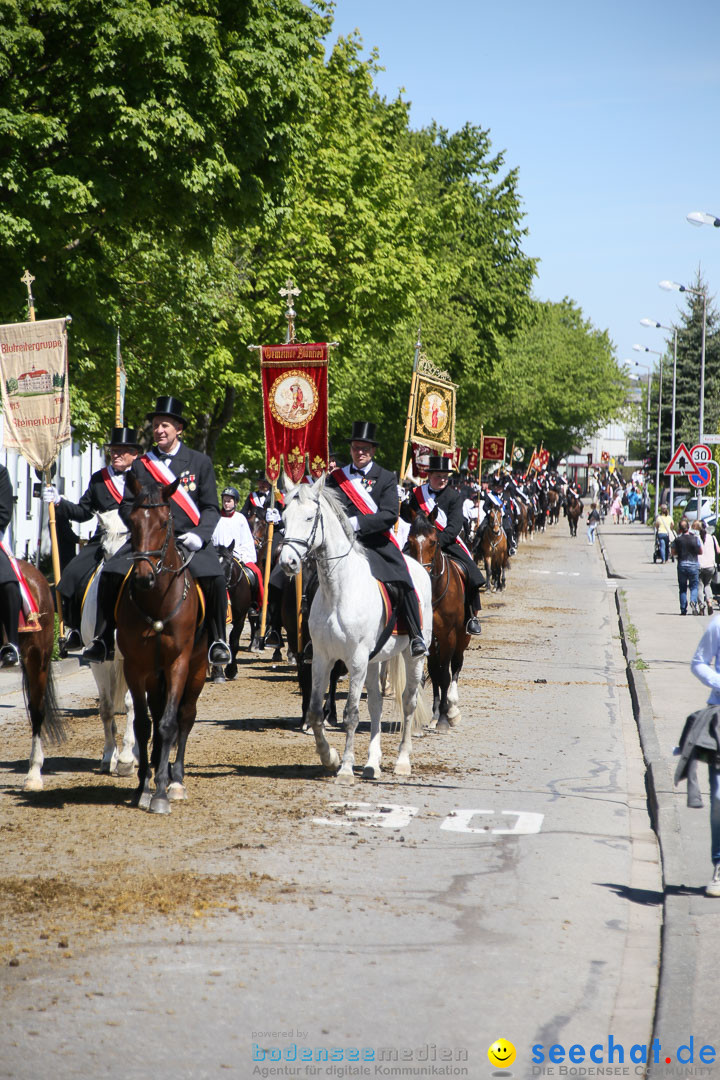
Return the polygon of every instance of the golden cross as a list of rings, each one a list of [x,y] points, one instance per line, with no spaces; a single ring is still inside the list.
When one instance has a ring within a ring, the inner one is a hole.
[[[35,278],[26,268],[20,280],[26,285],[28,296],[29,321],[35,321],[35,310],[34,299],[32,294],[31,285]]]
[[[294,321],[296,313],[293,307],[293,303],[294,297],[300,295],[300,289],[294,286],[294,282],[292,278],[288,278],[284,288],[279,289],[279,294],[286,299],[287,308],[285,315],[288,322],[288,327],[286,339],[286,343],[292,343],[295,339],[295,332]]]

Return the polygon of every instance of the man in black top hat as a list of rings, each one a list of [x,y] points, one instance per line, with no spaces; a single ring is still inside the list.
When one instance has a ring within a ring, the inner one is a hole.
[[[61,497],[53,485],[46,485],[43,490],[43,501],[55,503],[57,516],[70,521],[88,522],[95,514],[119,509],[124,493],[125,477],[141,450],[136,429],[123,427],[112,429],[108,444],[110,463],[92,474],[86,491],[76,504]],[[63,570],[58,589],[61,595],[64,621],[69,630],[66,642],[67,649],[79,648],[83,645],[80,633],[82,600],[90,579],[103,556],[101,543],[102,533],[99,526],[88,542]]]
[[[464,572],[466,601],[470,614],[466,624],[467,632],[473,635],[481,635],[481,626],[478,616],[481,606],[479,591],[485,584],[485,578],[469,552],[459,539],[463,524],[463,496],[449,484],[453,471],[451,459],[432,454],[429,458],[427,483],[414,488],[408,499],[401,505],[400,513],[404,520],[410,522],[419,511],[429,515],[436,506],[438,511],[435,523],[441,549],[462,567]]]
[[[414,657],[428,653],[422,636],[419,603],[405,559],[391,531],[398,517],[398,487],[396,475],[376,464],[373,459],[379,444],[375,438],[375,424],[363,421],[355,421],[349,438],[352,463],[331,473],[326,483],[339,496],[360,543],[365,548],[373,575],[380,581],[398,585],[401,590],[403,610],[409,628],[411,653]]]
[[[141,484],[153,479],[161,483],[168,483],[179,477],[181,490],[186,498],[181,501],[173,497],[170,502],[175,534],[180,546],[193,553],[189,566],[190,573],[202,589],[205,598],[208,633],[211,642],[208,657],[210,664],[227,664],[232,657],[225,641],[226,595],[224,573],[210,539],[220,516],[215,475],[211,458],[186,446],[180,438],[186,424],[182,402],[172,396],[157,398],[155,410],[146,415],[152,423],[155,445],[144,456],[133,463],[132,470]],[[132,566],[131,547],[129,541],[104,566],[98,591],[98,615],[94,640],[82,654],[85,662],[101,662],[114,656],[115,604],[122,580]],[[120,508],[120,516],[128,524],[134,499],[126,490]]]
[[[22,604],[20,588],[16,574],[6,553],[0,547],[0,622],[5,635],[5,643],[0,650],[0,667],[15,666],[20,661],[19,646],[19,621]],[[9,473],[5,465],[0,465],[0,541],[12,518],[14,499]]]

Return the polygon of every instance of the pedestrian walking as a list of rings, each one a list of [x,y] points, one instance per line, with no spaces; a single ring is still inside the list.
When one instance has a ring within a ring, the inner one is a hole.
[[[668,512],[668,507],[665,503],[660,506],[660,512],[655,521],[655,526],[657,533],[657,537],[661,555],[661,562],[665,563],[668,561],[670,545],[675,536],[673,519]]]
[[[704,892],[709,897],[720,897],[720,754],[718,750],[718,730],[720,698],[720,615],[715,615],[710,621],[698,645],[691,663],[691,672],[711,690],[707,708],[687,719],[680,745],[681,760],[675,775],[676,783],[687,774],[691,762],[699,758],[708,761],[710,787],[710,810],[711,858],[713,865],[713,875]]]
[[[595,535],[600,519],[600,515],[598,511],[596,502],[591,502],[590,512],[588,517],[587,534],[589,544],[594,544],[595,540]]]
[[[680,610],[680,615],[686,615],[688,607],[688,590],[690,594],[690,609],[693,614],[698,614],[699,555],[702,550],[702,545],[698,534],[690,530],[690,525],[688,519],[683,517],[679,523],[678,534],[672,544],[672,549],[677,559],[677,570]]]
[[[711,587],[712,579],[716,569],[716,563],[717,557],[720,553],[720,547],[714,535],[708,531],[705,520],[693,523],[693,530],[698,532],[702,545],[702,551],[699,556],[699,613],[703,614],[706,606],[708,614],[712,614],[714,598]]]

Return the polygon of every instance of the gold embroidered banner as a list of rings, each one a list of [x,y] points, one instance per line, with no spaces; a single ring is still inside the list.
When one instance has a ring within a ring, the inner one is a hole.
[[[443,451],[455,451],[455,413],[456,389],[454,384],[418,372],[417,376],[415,407],[410,437],[412,441]]]
[[[34,468],[44,471],[54,462],[62,445],[71,438],[69,415],[69,391],[67,375],[67,342],[66,319],[58,319],[0,325],[0,369],[2,380],[2,401],[4,420],[4,448],[19,451]]]

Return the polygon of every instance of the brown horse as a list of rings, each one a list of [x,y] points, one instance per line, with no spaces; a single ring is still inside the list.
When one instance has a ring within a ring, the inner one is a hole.
[[[433,718],[438,732],[446,732],[459,717],[458,700],[458,680],[470,636],[466,630],[466,610],[464,576],[456,563],[441,550],[435,523],[437,506],[428,517],[422,513],[415,514],[404,549],[429,572],[432,584],[433,634],[428,657],[428,671],[433,685]]]
[[[576,537],[577,533],[577,526],[579,518],[583,515],[584,509],[582,501],[570,492],[567,497],[566,512],[568,520],[571,537]]]
[[[185,799],[184,776],[184,756],[187,739],[195,720],[197,701],[205,681],[207,658],[207,636],[204,628],[199,631],[199,592],[176,545],[169,501],[177,488],[179,479],[165,486],[151,481],[142,484],[131,470],[125,483],[134,499],[129,520],[133,565],[118,599],[116,609],[118,647],[123,654],[125,674],[135,707],[135,731],[139,747],[138,786],[132,804],[155,813],[170,813],[170,801]],[[152,717],[153,731],[152,760],[148,761],[148,742],[151,728],[148,706]],[[151,765],[155,773],[155,794],[150,790]],[[170,766],[170,752],[177,745],[175,762]]]
[[[231,659],[224,669],[219,665],[212,665],[212,682],[223,682],[226,678],[233,681],[236,677],[238,669],[237,656],[240,638],[244,628],[245,620],[254,604],[253,590],[248,574],[252,573],[245,569],[244,565],[233,555],[234,545],[214,545],[224,572],[232,622],[232,627],[229,638],[229,644]]]
[[[505,571],[509,560],[507,538],[502,523],[502,511],[498,508],[493,508],[489,512],[483,529],[476,544],[474,553],[477,562],[479,560],[478,555],[483,559],[487,581],[490,591],[504,590],[505,586]]]
[[[54,604],[51,589],[44,575],[32,564],[23,560],[17,561],[38,607],[40,630],[20,633],[20,652],[23,680],[23,687],[29,713],[32,732],[32,742],[28,773],[23,786],[24,791],[39,791],[43,789],[42,767],[44,762],[42,739],[44,734],[56,743],[64,739],[64,731],[57,704],[51,662],[54,640]]]
[[[550,525],[557,524],[559,520],[561,505],[560,493],[550,488],[547,494],[548,508],[548,520]]]

